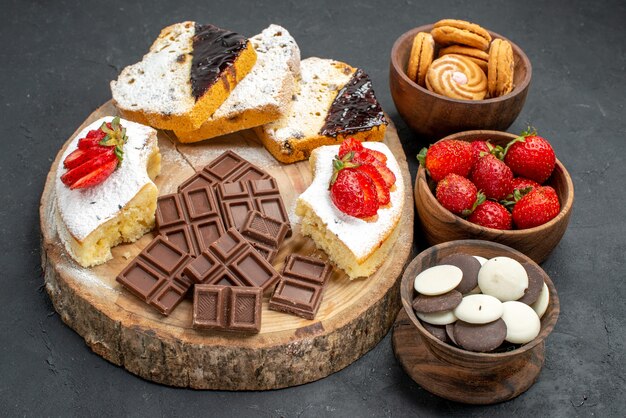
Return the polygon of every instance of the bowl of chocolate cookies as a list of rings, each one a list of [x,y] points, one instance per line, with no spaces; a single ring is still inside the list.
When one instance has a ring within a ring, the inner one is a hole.
[[[525,102],[532,75],[532,67],[528,58],[521,48],[503,36],[470,22],[453,19],[444,19],[435,23],[414,28],[401,35],[395,42],[391,50],[389,80],[392,97],[400,115],[410,128],[418,134],[430,138],[439,138],[455,132],[472,129],[506,130],[518,116]]]
[[[550,278],[532,259],[509,247],[489,241],[473,240],[462,240],[443,243],[429,248],[418,255],[405,270],[401,284],[401,297],[404,308],[396,322],[393,340],[395,354],[406,372],[423,388],[439,396],[459,402],[477,404],[490,404],[508,400],[526,391],[536,380],[541,370],[545,356],[544,342],[555,326],[560,310],[558,295]]]

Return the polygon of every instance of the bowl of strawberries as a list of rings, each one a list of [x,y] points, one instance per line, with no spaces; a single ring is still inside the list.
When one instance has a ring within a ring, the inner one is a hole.
[[[460,132],[446,137],[422,150],[418,156],[420,161],[414,193],[416,206],[426,239],[432,245],[460,239],[481,239],[497,242],[517,249],[538,263],[544,260],[562,238],[569,222],[574,198],[574,189],[571,177],[561,162],[557,159],[549,141],[530,129],[520,135],[500,131],[478,130]]]

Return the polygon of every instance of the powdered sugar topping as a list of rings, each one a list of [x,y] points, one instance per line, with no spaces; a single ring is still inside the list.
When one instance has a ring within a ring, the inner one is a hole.
[[[294,78],[300,74],[300,50],[294,39],[287,30],[280,26],[272,24],[261,33],[249,39],[257,53],[257,61],[248,75],[241,81],[237,85],[225,101],[215,112],[209,120],[217,119],[231,116],[249,109],[258,108],[269,106],[285,107],[290,97],[282,94],[285,83],[294,83]]]
[[[146,172],[148,159],[157,145],[156,129],[121,119],[121,126],[125,128],[128,139],[124,147],[124,157],[121,164],[103,183],[89,188],[72,190],[59,179],[66,171],[62,163],[68,155],[76,149],[79,139],[85,137],[90,130],[98,129],[105,122],[109,122],[114,118],[110,116],[99,119],[92,123],[75,136],[63,154],[56,172],[55,187],[58,208],[62,220],[73,237],[81,241],[97,228],[112,218],[147,184],[152,183]]]
[[[363,142],[364,147],[384,153],[387,157],[387,166],[396,175],[396,182],[390,193],[390,204],[379,209],[375,220],[365,220],[350,216],[342,212],[332,203],[328,187],[333,171],[332,160],[339,152],[339,145],[323,146],[314,150],[315,158],[314,176],[311,186],[298,197],[307,203],[324,223],[326,228],[333,233],[352,251],[356,258],[365,257],[378,247],[383,239],[392,231],[401,216],[404,200],[404,187],[402,175],[398,164],[390,150],[385,144],[377,142]]]

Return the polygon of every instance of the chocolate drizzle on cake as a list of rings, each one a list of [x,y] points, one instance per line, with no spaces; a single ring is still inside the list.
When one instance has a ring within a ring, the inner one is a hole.
[[[363,70],[358,69],[347,84],[339,91],[328,112],[325,123],[320,132],[321,135],[335,137],[341,134],[345,135],[354,132],[365,131],[379,125],[387,124],[383,111],[375,96],[369,76]]]
[[[218,79],[223,72],[232,66],[239,55],[246,47],[247,43],[247,39],[242,35],[216,27],[212,25],[205,25],[195,24],[195,34],[193,38],[193,46],[191,72],[190,76],[193,95],[197,101]]]

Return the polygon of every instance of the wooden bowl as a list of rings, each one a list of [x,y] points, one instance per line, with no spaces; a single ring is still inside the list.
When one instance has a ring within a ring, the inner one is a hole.
[[[554,172],[545,184],[552,186],[557,193],[561,206],[561,211],[555,218],[544,224],[533,228],[505,231],[483,227],[468,221],[454,214],[443,207],[436,199],[434,193],[436,183],[427,178],[426,171],[421,165],[418,169],[414,193],[416,207],[426,240],[432,245],[444,242],[463,239],[480,239],[498,242],[517,249],[538,263],[542,262],[560,241],[566,230],[568,225],[574,200],[574,187],[571,177],[561,162],[557,158]],[[454,139],[468,141],[480,139],[489,139],[493,145],[504,145],[518,136],[507,132],[478,130],[455,133],[442,139]]]
[[[414,36],[419,32],[430,32],[433,25],[425,25],[413,29],[403,34],[395,41],[391,52],[389,81],[392,98],[401,117],[412,130],[421,135],[431,138],[439,138],[452,133],[470,129],[482,129],[505,130],[510,126],[520,113],[525,102],[532,75],[532,68],[529,60],[525,54],[516,44],[496,33],[490,32],[492,38],[500,38],[508,40],[513,47],[514,61],[514,87],[511,93],[502,96],[483,100],[461,100],[449,98],[427,90],[408,78],[406,71]]]
[[[509,247],[488,241],[474,240],[461,240],[436,245],[420,253],[409,265],[404,272],[401,283],[401,298],[404,310],[400,314],[408,316],[409,321],[403,329],[396,320],[393,339],[394,351],[405,370],[420,386],[437,395],[455,401],[476,404],[488,404],[508,400],[524,392],[536,381],[544,361],[544,340],[552,331],[559,315],[560,305],[556,290],[548,275],[539,268],[550,293],[549,305],[541,320],[541,329],[539,334],[534,340],[511,351],[495,353],[480,353],[468,351],[445,343],[436,338],[424,328],[412,309],[412,302],[414,298],[414,280],[418,273],[439,263],[441,259],[451,254],[462,253],[490,258],[497,256],[506,256],[524,263],[536,264],[528,257]]]

